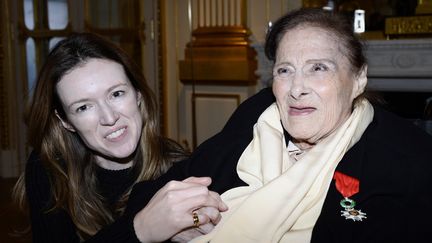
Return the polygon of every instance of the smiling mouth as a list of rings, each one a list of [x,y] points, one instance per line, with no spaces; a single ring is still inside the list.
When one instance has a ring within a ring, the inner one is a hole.
[[[289,113],[292,115],[304,115],[309,114],[314,111],[316,110],[316,108],[310,107],[290,107]]]
[[[125,132],[126,128],[122,128],[106,136],[107,139],[113,139],[117,138],[123,134]]]

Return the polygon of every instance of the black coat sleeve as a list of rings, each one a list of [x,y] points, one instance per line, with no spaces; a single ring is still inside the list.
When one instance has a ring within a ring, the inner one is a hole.
[[[50,181],[48,175],[37,154],[33,152],[28,159],[26,167],[25,176],[26,193],[29,207],[32,233],[32,238],[34,243],[73,243],[80,242],[79,238],[76,232],[76,228],[68,213],[62,209],[51,209],[52,205],[51,190]],[[98,233],[86,241],[96,243],[101,242],[139,242],[135,234],[133,226],[133,218],[124,216],[115,222],[99,231]]]
[[[133,189],[128,202],[127,214],[134,215],[145,206],[155,193],[167,183],[172,180],[182,180],[190,176],[208,176],[212,178],[212,184],[208,189],[221,193],[231,188],[245,184],[237,177],[236,168],[235,170],[238,159],[252,138],[253,130],[254,125],[263,111],[275,101],[271,88],[267,88],[262,90],[242,103],[234,112],[221,131],[201,144],[188,159],[178,162],[165,174],[153,181],[148,181],[137,183]]]

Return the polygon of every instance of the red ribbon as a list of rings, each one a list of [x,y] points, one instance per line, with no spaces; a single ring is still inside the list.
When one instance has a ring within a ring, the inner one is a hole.
[[[345,197],[349,197],[359,192],[359,180],[353,177],[349,176],[337,171],[335,171],[333,179],[337,180],[336,181],[335,186],[336,184],[336,189]]]

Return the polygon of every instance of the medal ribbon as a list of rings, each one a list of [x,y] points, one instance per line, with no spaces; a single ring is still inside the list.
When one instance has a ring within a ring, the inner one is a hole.
[[[333,179],[335,179],[336,183],[335,181],[336,188],[343,196],[343,197],[347,198],[359,192],[359,180],[353,177],[349,176],[337,171],[335,171]]]

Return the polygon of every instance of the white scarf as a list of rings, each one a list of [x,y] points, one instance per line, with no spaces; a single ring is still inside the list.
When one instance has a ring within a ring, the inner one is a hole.
[[[294,163],[288,154],[281,124],[279,112],[276,104],[274,103],[262,113],[254,127],[253,139],[240,157],[237,167],[238,175],[248,186],[234,188],[222,194],[222,199],[227,203],[229,210],[222,214],[222,220],[211,233],[194,239],[192,242],[260,242],[310,242],[312,230],[319,216],[330,184],[337,165],[347,151],[358,141],[373,118],[373,109],[368,101],[364,100],[357,103],[353,112],[346,122],[330,135],[322,140],[305,154],[300,160]]]

